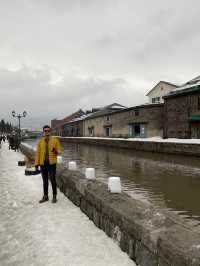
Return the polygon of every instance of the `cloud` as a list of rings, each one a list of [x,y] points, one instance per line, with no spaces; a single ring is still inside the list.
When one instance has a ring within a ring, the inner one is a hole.
[[[30,126],[33,123],[38,126],[45,123],[56,117],[61,118],[81,108],[85,110],[94,107],[107,105],[113,102],[118,102],[129,106],[143,99],[143,95],[139,93],[133,97],[135,89],[131,90],[131,84],[125,80],[121,79],[106,80],[102,78],[90,77],[66,76],[56,83],[52,82],[52,77],[50,71],[47,69],[41,69],[29,68],[24,66],[17,70],[0,69],[0,98],[2,101],[0,108],[0,112],[9,118],[12,110],[19,112],[27,111],[28,115],[24,123]]]
[[[200,22],[199,11],[200,3],[196,0],[187,1],[183,0],[166,1],[106,0],[99,1],[95,0],[43,0],[39,1],[35,0],[0,0],[1,7],[0,12],[0,91],[1,101],[0,110],[3,116],[9,113],[13,109],[19,110],[26,109],[30,114],[26,121],[34,126],[54,117],[60,118],[79,108],[87,109],[96,106],[117,102],[130,106],[146,102],[145,94],[160,80],[182,83],[195,76],[199,75],[199,64],[200,56],[199,51],[200,39],[198,26]]]

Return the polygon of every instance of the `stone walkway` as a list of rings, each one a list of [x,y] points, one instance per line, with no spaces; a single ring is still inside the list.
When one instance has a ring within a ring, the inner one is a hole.
[[[5,266],[77,266],[135,266],[134,262],[129,259],[127,254],[123,253],[113,240],[107,237],[104,232],[95,227],[93,223],[74,205],[62,194],[58,192],[58,200],[57,204],[52,204],[51,201],[43,204],[37,204],[42,195],[42,184],[40,175],[34,176],[24,176],[24,167],[17,167],[17,161],[24,158],[22,154],[8,150],[7,144],[3,144],[0,150],[0,252],[0,265]]]

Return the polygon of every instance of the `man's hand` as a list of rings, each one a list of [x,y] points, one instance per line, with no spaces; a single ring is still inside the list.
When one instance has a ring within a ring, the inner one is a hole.
[[[52,151],[56,156],[58,153],[56,149],[54,148],[53,147]]]

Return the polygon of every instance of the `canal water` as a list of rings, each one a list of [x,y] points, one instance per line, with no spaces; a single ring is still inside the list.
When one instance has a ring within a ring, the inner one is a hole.
[[[84,173],[86,167],[95,167],[97,178],[103,182],[107,182],[108,176],[120,176],[122,182],[123,190],[131,196],[140,200],[152,203],[162,209],[167,209],[177,213],[187,220],[195,226],[199,226],[200,222],[200,206],[199,202],[200,198],[200,158],[191,157],[151,153],[122,149],[71,143],[61,143],[64,150],[63,156],[66,163],[71,160],[76,161],[80,171]],[[35,141],[29,141],[29,144],[35,146]]]

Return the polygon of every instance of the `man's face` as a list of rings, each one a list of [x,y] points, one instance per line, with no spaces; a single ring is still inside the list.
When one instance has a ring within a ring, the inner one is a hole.
[[[44,128],[43,130],[44,136],[50,136],[51,130],[50,128]]]

